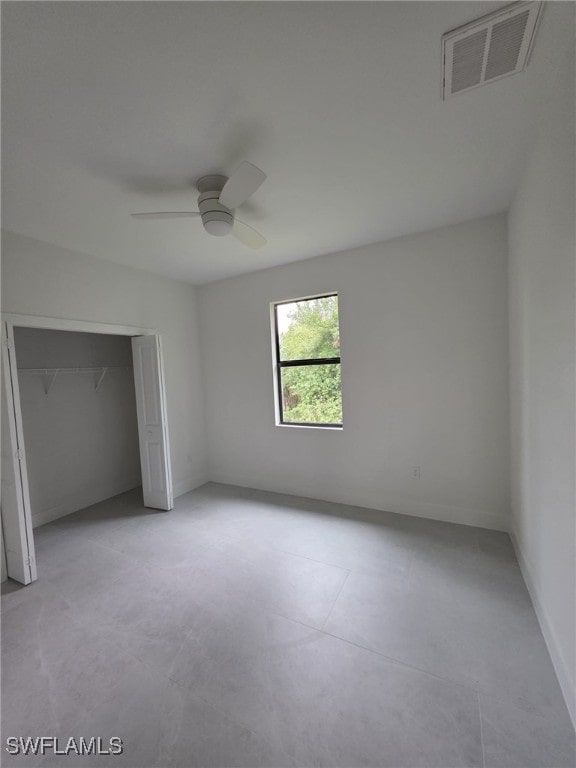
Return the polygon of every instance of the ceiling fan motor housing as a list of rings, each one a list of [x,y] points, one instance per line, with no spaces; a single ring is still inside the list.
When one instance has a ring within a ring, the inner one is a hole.
[[[219,202],[219,197],[223,186],[227,179],[223,176],[212,175],[204,177],[198,181],[197,185],[200,193],[198,200],[198,206],[204,228],[209,234],[217,236],[223,236],[228,234],[232,228],[234,218],[231,210]]]

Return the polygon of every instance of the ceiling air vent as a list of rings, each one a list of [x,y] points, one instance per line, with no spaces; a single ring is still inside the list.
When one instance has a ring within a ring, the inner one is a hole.
[[[447,99],[454,95],[477,87],[509,75],[522,71],[527,65],[543,3],[539,2],[516,2],[500,10],[446,33],[442,38],[443,60],[443,99]]]

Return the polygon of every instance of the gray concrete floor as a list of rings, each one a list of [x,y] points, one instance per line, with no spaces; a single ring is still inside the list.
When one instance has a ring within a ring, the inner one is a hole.
[[[574,735],[547,650],[507,534],[210,483],[179,499],[169,514],[144,509],[136,492],[127,493],[36,529],[39,582],[23,589],[9,584],[2,599],[3,736],[58,736],[64,745],[69,737],[122,737],[125,749],[123,756],[25,758],[4,756],[2,765],[57,765],[259,767],[293,766],[435,768],[572,768],[575,763]]]

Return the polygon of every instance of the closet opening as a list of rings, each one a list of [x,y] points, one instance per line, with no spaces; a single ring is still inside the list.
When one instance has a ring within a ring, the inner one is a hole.
[[[141,485],[141,476],[131,342],[129,337],[16,327],[14,333],[33,528]]]
[[[163,368],[160,339],[156,333],[111,326],[94,326],[84,322],[74,331],[72,321],[53,321],[42,324],[30,318],[24,323],[3,321],[2,412],[2,528],[7,576],[25,585],[37,579],[33,531],[36,527],[136,488],[141,488],[144,506],[167,511],[173,506]]]

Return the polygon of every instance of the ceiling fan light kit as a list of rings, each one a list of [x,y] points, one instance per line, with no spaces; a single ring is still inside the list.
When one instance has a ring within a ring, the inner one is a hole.
[[[205,230],[211,235],[220,237],[231,234],[246,246],[255,249],[262,247],[266,242],[265,238],[257,231],[235,218],[234,210],[249,198],[260,186],[266,178],[265,174],[251,163],[244,161],[229,178],[214,174],[205,176],[199,179],[196,185],[199,193],[198,202],[198,212],[161,212],[135,213],[131,216],[138,219],[159,219],[189,217],[200,217]]]

